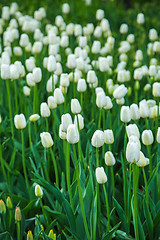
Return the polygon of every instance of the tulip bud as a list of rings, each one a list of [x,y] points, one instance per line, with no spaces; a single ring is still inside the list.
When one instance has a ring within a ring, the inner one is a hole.
[[[106,100],[104,92],[99,92],[96,97],[96,104],[98,108],[103,108],[106,104]]]
[[[48,235],[48,237],[49,237],[54,240],[56,240],[56,233],[55,235],[52,229],[51,229]]]
[[[103,108],[106,110],[110,110],[113,106],[111,99],[109,96],[106,96],[105,99],[105,106]]]
[[[132,120],[136,120],[140,119],[140,112],[137,104],[133,104],[130,106],[131,118]]]
[[[32,73],[28,73],[26,76],[26,79],[28,86],[32,87],[36,85],[35,84],[34,78]]]
[[[96,168],[96,173],[95,171],[96,175],[96,179],[99,184],[103,184],[107,182],[107,176],[106,175],[103,167],[100,167]]]
[[[40,112],[42,117],[49,117],[50,115],[50,110],[47,104],[48,103],[43,102],[42,104],[41,102],[40,108]]]
[[[126,126],[126,129],[128,138],[133,135],[138,137],[139,139],[140,137],[140,135],[139,130],[136,124],[128,124],[130,125]]]
[[[123,83],[122,85],[121,85],[115,89],[113,93],[113,97],[117,99],[120,99],[124,97],[128,91],[128,90]]]
[[[72,124],[72,119],[70,114],[68,113],[64,114],[61,116],[62,127],[62,131],[67,132],[67,129],[70,124]]]
[[[160,97],[160,83],[156,82],[154,83],[153,84],[152,93],[154,97]]]
[[[79,134],[77,126],[73,124],[70,124],[67,129],[67,134],[66,138],[67,140],[70,144],[74,144],[78,143],[79,139]]]
[[[49,96],[47,100],[48,105],[50,109],[54,109],[57,108],[57,104],[54,97],[53,96]]]
[[[20,220],[21,222],[21,211],[19,207],[16,207],[15,214],[15,221],[19,222]]]
[[[121,111],[120,118],[122,122],[128,123],[131,119],[131,114],[130,110],[128,106],[122,106]]]
[[[24,34],[21,35],[20,39],[20,43],[19,43],[21,47],[26,47],[29,43],[29,39],[28,35],[24,33]]]
[[[91,142],[94,147],[98,148],[102,146],[103,146],[105,140],[105,136],[103,131],[99,130],[96,130],[93,135],[91,141]]]
[[[140,111],[140,115],[142,118],[146,118],[149,117],[149,109],[147,103],[148,102],[144,99],[145,100],[140,101],[139,106]]]
[[[1,64],[1,78],[4,80],[6,80],[10,78],[10,68],[8,64]]]
[[[130,141],[129,141],[126,148],[126,158],[128,162],[133,163],[138,162],[140,157],[140,150],[138,142]]]
[[[32,231],[28,231],[27,236],[27,240],[33,240],[33,236]]]
[[[75,54],[69,54],[67,60],[67,65],[69,69],[73,69],[76,68],[76,59]]]
[[[66,134],[67,135],[65,131],[63,131],[63,127],[62,124],[60,124],[59,129],[59,137],[63,140],[67,139],[66,138]]]
[[[37,67],[33,69],[33,78],[35,83],[39,83],[41,81],[42,77],[42,73],[41,68]]]
[[[36,184],[35,189],[35,193],[36,197],[41,198],[43,195],[43,191],[40,185]]]
[[[85,79],[79,79],[78,82],[77,87],[77,91],[80,92],[85,92],[87,88],[87,85]]]
[[[1,198],[0,203],[0,211],[1,213],[5,213],[6,211],[6,207],[4,202]]]
[[[23,88],[23,92],[25,96],[30,96],[30,88],[28,86],[24,86]]]
[[[158,127],[156,139],[159,144],[160,142],[160,127]]]
[[[57,71],[56,70],[57,66],[56,65],[56,61],[54,56],[52,55],[50,55],[48,59],[47,68],[48,71],[51,72]]]
[[[113,144],[114,140],[114,138],[113,131],[109,129],[108,129],[104,131],[104,140],[106,144]]]
[[[64,87],[68,87],[69,85],[69,78],[68,74],[61,74],[60,79],[60,85]]]
[[[64,97],[62,92],[60,88],[56,88],[54,91],[54,94],[55,102],[58,104],[56,105],[64,103]]]
[[[44,148],[49,148],[53,146],[53,140],[50,134],[51,133],[45,132],[44,132],[40,134],[42,144]]]
[[[81,130],[84,128],[84,119],[81,114],[77,114],[79,115],[75,115],[74,122],[74,123],[77,127],[80,131]],[[77,119],[78,117],[78,121],[77,123]]]
[[[34,114],[30,116],[29,119],[31,122],[35,122],[41,117],[37,114]]]
[[[108,151],[105,153],[105,163],[107,166],[111,166],[115,165],[115,161],[116,162],[112,152]]]
[[[136,162],[136,165],[139,167],[144,167],[149,164],[149,159],[145,157],[143,153],[140,151],[140,158],[138,162]]]
[[[8,195],[6,203],[7,207],[7,208],[11,210],[13,207],[13,205],[10,197]]]
[[[77,114],[81,112],[81,107],[79,102],[78,99],[72,99],[71,102],[71,110],[73,114]]]
[[[14,120],[15,127],[18,129],[24,129],[26,126],[26,120],[24,114],[18,114],[20,115],[15,115]]]
[[[143,144],[147,146],[153,144],[154,139],[153,134],[151,130],[144,130],[142,133],[142,140]]]
[[[120,29],[120,33],[122,34],[126,34],[128,31],[128,25],[126,24],[121,24]]]
[[[137,16],[137,23],[140,24],[144,24],[145,20],[144,15],[143,13],[139,13]]]

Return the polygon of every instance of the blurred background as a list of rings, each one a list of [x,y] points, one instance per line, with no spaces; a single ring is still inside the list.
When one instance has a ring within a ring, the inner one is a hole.
[[[64,2],[69,2],[71,9],[71,13],[77,12],[75,17],[74,14],[69,15],[66,19],[68,23],[70,21],[79,23],[83,25],[88,22],[96,22],[95,15],[96,9],[101,8],[105,10],[105,17],[111,22],[111,27],[115,30],[119,28],[120,24],[126,22],[132,26],[133,22],[135,21],[135,17],[139,12],[143,12],[146,16],[146,21],[147,29],[153,27],[158,29],[160,26],[160,21],[158,21],[159,14],[160,10],[160,0],[17,0],[20,10],[25,14],[33,15],[34,10],[36,10],[41,7],[45,8],[47,12],[47,17],[49,22],[54,23],[55,16],[61,13],[61,7]],[[9,5],[14,1],[6,0],[0,0],[0,11],[2,6]]]

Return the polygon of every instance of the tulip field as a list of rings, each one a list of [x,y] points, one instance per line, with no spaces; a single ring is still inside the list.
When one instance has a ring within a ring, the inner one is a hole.
[[[35,0],[28,5],[28,1],[20,4],[14,2],[7,4],[0,1],[0,239],[7,240],[37,240],[41,239],[68,240],[134,240],[160,240],[160,81],[160,37],[159,10],[151,3],[140,8],[126,9],[123,4],[113,0],[103,1],[90,0],[68,1],[53,1],[51,7],[48,0],[40,2],[35,5]]]

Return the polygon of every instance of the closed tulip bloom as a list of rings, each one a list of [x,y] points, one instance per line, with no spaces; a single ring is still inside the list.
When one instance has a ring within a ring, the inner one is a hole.
[[[108,129],[104,131],[104,140],[106,144],[113,144],[114,140],[114,138],[113,131],[109,129]]]
[[[107,72],[109,68],[109,64],[107,62],[107,58],[105,57],[100,57],[98,58],[99,66],[99,70],[102,72]]]
[[[98,54],[100,51],[101,45],[100,41],[94,41],[92,47],[91,52],[94,54]]]
[[[143,144],[147,146],[152,144],[154,140],[153,134],[151,130],[144,130],[142,133],[142,140]]]
[[[105,106],[103,108],[106,110],[110,110],[113,106],[111,99],[108,95],[107,97],[106,95],[105,100],[106,98],[105,102]]]
[[[112,152],[108,151],[105,153],[105,164],[108,166],[114,166],[116,162],[114,156]]]
[[[156,106],[158,105],[154,106],[149,109],[150,113],[149,112],[149,117],[153,119],[153,118],[157,118],[158,116],[158,106]]]
[[[10,78],[10,68],[8,64],[1,64],[1,78],[4,80],[6,80]]]
[[[121,24],[120,29],[120,33],[122,34],[126,34],[128,31],[128,25],[126,24]]]
[[[155,77],[157,73],[157,69],[155,65],[150,65],[149,70],[149,74],[151,77]]]
[[[69,54],[67,60],[67,65],[69,69],[73,69],[76,68],[76,58],[75,54]]]
[[[81,112],[81,107],[79,102],[78,99],[72,99],[71,102],[71,110],[73,114],[77,114]]]
[[[144,24],[145,20],[144,15],[143,13],[139,13],[137,16],[137,23],[140,24]]]
[[[127,94],[128,90],[123,83],[122,85],[121,85],[114,90],[113,95],[114,98],[119,99],[123,97]]]
[[[85,79],[79,79],[78,82],[77,87],[77,91],[80,92],[85,92],[87,88],[87,85]]]
[[[150,29],[149,32],[149,39],[152,41],[154,41],[158,39],[158,34],[156,30],[154,29]]]
[[[61,117],[62,129],[62,131],[67,132],[67,129],[70,124],[72,124],[72,119],[70,114],[69,113],[65,113],[67,114],[63,114]]]
[[[14,121],[15,127],[18,129],[24,129],[26,126],[26,120],[24,114],[20,113],[22,114],[16,115],[15,114]]]
[[[63,140],[65,140],[67,135],[67,134],[64,130],[63,132],[63,128],[62,124],[60,124],[59,129],[59,137]]]
[[[32,73],[28,73],[26,76],[26,79],[28,86],[32,87],[36,85],[35,84],[34,78]]]
[[[48,103],[43,102],[42,104],[41,102],[40,108],[40,112],[42,117],[49,117],[50,115],[50,110],[47,104]]]
[[[127,123],[131,120],[131,114],[130,110],[128,106],[122,106],[120,116],[121,121]]]
[[[54,96],[49,96],[47,100],[48,105],[50,109],[54,109],[57,108],[57,104],[55,100]]]
[[[58,105],[64,103],[64,97],[62,92],[60,88],[56,88],[54,91],[54,97],[57,104]]]
[[[44,148],[49,148],[53,146],[53,140],[50,134],[51,133],[45,132],[44,132],[40,134],[42,144]]]
[[[77,126],[74,124],[70,124],[67,129],[67,138],[66,136],[67,141],[71,144],[75,144],[78,143],[79,139],[79,134]]]
[[[140,151],[140,158],[138,162],[136,162],[136,165],[139,167],[144,167],[149,164],[149,159],[145,157],[143,153]]]
[[[93,135],[91,141],[92,145],[97,148],[101,147],[102,146],[103,146],[105,140],[104,133],[104,132],[100,130],[96,130]]]
[[[31,122],[35,122],[41,117],[37,114],[34,114],[30,116],[29,119]]]
[[[134,79],[137,80],[141,80],[143,77],[143,72],[141,68],[138,68],[134,70]]]
[[[140,111],[137,104],[133,103],[130,107],[131,117],[132,120],[136,120],[140,119]]]
[[[143,100],[139,103],[140,115],[142,118],[146,118],[149,117],[149,109],[147,103],[147,102],[145,99]]]
[[[20,46],[22,47],[26,47],[29,43],[29,38],[27,34],[23,33],[20,38]]]
[[[40,185],[36,184],[35,189],[35,193],[36,197],[41,198],[43,195],[43,191]]]
[[[34,239],[33,236],[32,231],[29,230],[27,234],[27,240],[33,240]]]
[[[136,124],[128,124],[130,125],[126,126],[126,129],[128,138],[133,135],[138,137],[139,139],[140,137],[140,135],[139,130]]]
[[[57,66],[56,65],[56,60],[54,56],[52,55],[50,55],[48,59],[47,68],[47,69],[49,72],[53,72],[56,71]]]
[[[139,149],[141,149],[141,145],[140,141],[138,137],[134,135],[131,135],[129,138],[129,142],[137,142],[139,146]]]
[[[34,54],[38,54],[42,51],[43,43],[40,41],[35,41],[32,47],[32,53]]]
[[[96,104],[98,108],[102,108],[106,105],[106,101],[105,94],[104,92],[99,92],[96,97]]]
[[[138,162],[140,158],[140,150],[138,142],[130,141],[129,141],[127,145],[126,152],[126,158],[128,162],[133,163]]]
[[[19,78],[19,72],[16,65],[15,64],[11,64],[10,67],[10,78],[11,80],[15,80]]]
[[[69,85],[69,78],[68,74],[64,73],[62,75],[61,73],[60,80],[60,85],[64,87],[68,87]]]
[[[24,86],[23,88],[23,92],[25,96],[30,96],[30,91],[31,91],[29,87],[28,86]]]
[[[70,11],[70,7],[68,3],[64,3],[62,6],[62,11],[64,14],[68,14]]]
[[[153,83],[152,93],[154,97],[160,97],[160,83],[158,82],[154,82],[156,83]]]
[[[3,200],[1,198],[0,203],[0,211],[1,213],[5,213],[6,211],[6,206]]]
[[[42,73],[41,68],[37,67],[33,69],[33,78],[35,83],[39,83],[41,81],[42,77]]]
[[[82,130],[84,127],[84,119],[81,114],[77,114],[79,115],[75,115],[74,122],[74,124],[80,129],[78,130]],[[78,123],[77,121],[78,118]]]
[[[91,70],[89,70],[87,74],[87,82],[90,83],[95,83],[96,81],[96,76],[95,71]]]
[[[95,170],[96,175],[96,179],[99,184],[103,184],[107,182],[107,176],[106,175],[103,167],[100,167],[96,168],[96,172]]]
[[[160,127],[158,127],[156,139],[159,144],[160,142]]]

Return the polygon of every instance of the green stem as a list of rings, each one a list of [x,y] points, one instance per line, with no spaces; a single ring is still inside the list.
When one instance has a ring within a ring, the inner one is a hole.
[[[11,127],[12,137],[14,141],[14,130],[13,119],[12,115],[11,100],[10,88],[10,84],[9,80],[5,80],[7,89],[8,100],[9,110],[9,114]]]
[[[18,104],[17,93],[17,89],[16,80],[13,81],[14,86],[14,90],[15,104],[15,113],[18,114]]]
[[[31,131],[31,122],[29,120],[28,127],[29,141],[30,149],[32,149],[32,144]]]
[[[105,186],[105,184],[103,184],[103,187],[105,198],[106,203],[107,215],[108,220],[107,231],[111,230],[110,229],[110,219],[109,206],[107,194]]]
[[[50,148],[50,151],[53,162],[55,172],[56,182],[57,187],[59,187],[59,183],[58,170],[57,165],[54,154],[52,148]]]
[[[147,147],[149,159],[149,166],[150,176],[151,176],[153,168],[153,165],[151,155],[151,147],[149,144]]]
[[[126,162],[126,150],[127,140],[127,136],[126,129],[127,123],[125,123],[125,132],[124,147],[124,155],[122,163],[123,178],[124,184],[123,183],[124,198],[124,207],[126,215],[127,217],[127,194],[128,196],[127,189],[128,189],[127,186],[127,177]]]
[[[87,224],[87,220],[86,219],[84,206],[82,194],[81,189],[80,179],[79,172],[78,162],[77,157],[75,145],[73,143],[72,147],[73,145],[73,150],[75,163],[76,173],[78,185],[78,190],[79,194],[80,202],[82,213],[83,220],[85,229],[87,236],[88,239],[91,240]]]
[[[39,198],[42,211],[46,225],[48,225],[47,217],[46,216],[44,208],[42,201],[42,198]]]
[[[34,90],[33,103],[33,113],[35,114],[37,111],[36,106],[38,105],[36,104],[38,99],[37,94],[37,86],[35,83]]]
[[[99,185],[97,181],[96,186],[97,192],[97,196],[98,210],[98,223],[99,233],[100,231],[100,213],[101,209],[100,204],[100,198],[99,189]],[[99,155],[98,148],[96,148],[96,166],[98,169],[99,165]]]
[[[99,115],[98,126],[99,131],[101,127],[101,119],[102,113],[102,109],[100,109],[99,111]]]
[[[83,112],[83,93],[81,91],[80,96],[80,102],[82,110]]]
[[[44,161],[42,158],[42,164],[46,177],[47,181],[49,182],[50,181],[49,178],[49,168],[47,168],[47,155],[46,157],[47,153],[48,153],[46,148],[44,148]],[[48,165],[50,165],[49,163]],[[48,159],[48,161],[49,161],[49,160]]]
[[[48,118],[45,118],[46,122],[46,131],[49,132],[49,131]]]
[[[134,217],[133,219],[134,223],[135,239],[138,240],[139,240],[138,222],[137,216],[138,206],[138,178],[139,178],[136,164],[134,164],[132,165],[133,169],[133,189],[134,205]]]
[[[102,109],[102,113],[103,121],[103,130],[105,130],[105,109]]]
[[[3,174],[4,177],[6,182],[8,183],[7,176],[4,166],[2,154],[2,147],[0,142],[0,161]]]
[[[16,226],[17,224],[17,240],[21,240],[21,236],[20,225],[20,221],[17,221]]]
[[[23,169],[24,173],[25,181],[27,188],[27,189],[30,194],[29,183],[26,169],[25,159],[24,144],[24,133],[22,128],[21,132],[22,146],[22,159]]]
[[[142,168],[143,174],[143,175],[145,186],[146,198],[146,202],[149,207],[149,198],[148,189],[147,180],[145,172],[144,167]]]
[[[73,211],[74,209],[74,208],[71,189],[70,172],[70,153],[69,148],[69,144],[66,140],[66,171],[67,185],[69,193],[71,206],[72,208]]]

